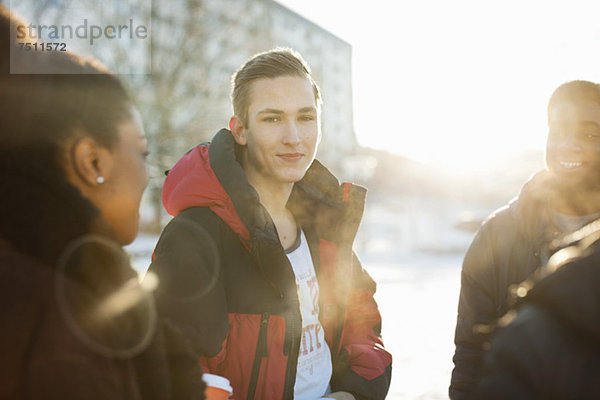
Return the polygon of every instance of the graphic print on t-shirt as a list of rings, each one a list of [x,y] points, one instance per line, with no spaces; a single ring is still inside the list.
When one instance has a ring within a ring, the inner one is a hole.
[[[302,318],[302,338],[299,352],[296,381],[294,389],[294,399],[309,399],[313,400],[329,393],[329,381],[331,377],[332,367],[329,347],[325,341],[323,328],[318,319],[319,313],[319,286],[309,249],[303,232],[300,230],[300,245],[287,255],[295,274]]]

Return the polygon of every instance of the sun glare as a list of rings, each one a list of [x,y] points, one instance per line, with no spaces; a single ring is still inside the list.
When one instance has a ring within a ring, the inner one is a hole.
[[[543,150],[546,133],[546,104],[554,88],[566,81],[576,79],[600,80],[600,53],[594,50],[600,45],[600,29],[594,19],[600,10],[600,3],[589,0],[576,0],[570,3],[550,2],[540,9],[539,4],[509,0],[498,5],[473,0],[409,2],[395,3],[393,11],[388,1],[374,0],[366,5],[361,2],[344,4],[344,18],[338,18],[340,3],[336,1],[302,0],[280,0],[285,4],[353,44],[354,110],[356,136],[361,145],[389,150],[423,162],[441,163],[460,172],[480,168],[482,163],[525,149]],[[356,29],[357,21],[363,29]]]

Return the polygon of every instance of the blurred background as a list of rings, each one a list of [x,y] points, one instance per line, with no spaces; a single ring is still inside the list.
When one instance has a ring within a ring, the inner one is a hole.
[[[395,358],[390,399],[447,399],[462,256],[483,219],[493,210],[507,203],[531,174],[543,167],[547,98],[560,83],[578,78],[600,82],[600,3],[596,0],[559,1],[403,0],[376,0],[351,2],[339,0],[112,0],[100,2],[88,0],[4,0],[0,1],[32,23],[79,26],[84,19],[102,26],[130,21],[147,26],[148,37],[140,41],[98,39],[92,46],[70,41],[68,49],[96,56],[126,81],[143,115],[151,152],[149,159],[150,183],[143,200],[141,234],[128,249],[139,272],[144,272],[160,230],[170,218],[161,207],[160,194],[165,172],[188,149],[211,138],[218,129],[226,127],[231,111],[229,96],[231,74],[251,55],[278,46],[289,46],[299,51],[307,60],[323,93],[323,138],[318,157],[343,180],[353,181],[369,187],[368,204],[356,244],[357,252],[379,285],[376,297],[382,310],[384,339]],[[42,35],[38,40],[60,41]]]

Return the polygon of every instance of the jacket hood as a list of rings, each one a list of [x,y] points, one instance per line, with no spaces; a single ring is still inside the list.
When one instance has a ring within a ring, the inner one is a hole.
[[[222,128],[214,137],[211,143],[201,144],[183,156],[168,173],[162,192],[163,204],[169,214],[174,215],[190,207],[208,207],[233,229],[240,238],[247,249],[251,250],[253,238],[257,235],[278,243],[278,237],[269,214],[260,203],[258,194],[248,182],[245,173],[236,157],[236,143],[230,131]],[[315,160],[301,181],[295,183],[288,205],[301,224],[307,221],[317,220],[313,205],[317,203],[322,211],[325,207],[328,212],[322,214],[339,221],[343,221],[345,216],[351,214],[352,228],[348,231],[356,233],[363,212],[366,189],[350,184],[341,184],[325,167]],[[321,225],[327,225],[326,221],[320,220]]]
[[[210,209],[231,227],[238,235],[247,248],[250,242],[249,231],[238,214],[231,197],[217,176],[213,167],[214,163],[220,168],[227,164],[232,170],[242,169],[235,158],[234,143],[231,133],[222,129],[213,139],[213,143],[204,143],[194,148],[183,156],[168,173],[163,187],[162,196],[163,205],[168,213],[173,216],[190,207],[206,207]],[[242,171],[234,171],[238,174]]]

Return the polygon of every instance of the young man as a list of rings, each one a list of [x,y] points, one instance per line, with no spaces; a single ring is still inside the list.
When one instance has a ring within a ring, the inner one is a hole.
[[[234,111],[229,130],[220,130],[209,144],[202,144],[184,156],[169,172],[163,190],[163,202],[168,212],[176,216],[166,227],[157,245],[151,269],[158,274],[161,283],[157,298],[159,313],[168,324],[184,333],[207,371],[230,379],[236,399],[316,399],[322,396],[340,399],[383,399],[387,393],[391,374],[391,356],[383,347],[380,335],[380,316],[374,298],[375,284],[360,264],[351,248],[364,208],[365,189],[351,184],[342,184],[314,158],[320,138],[320,93],[307,65],[300,55],[288,49],[276,49],[253,57],[237,71],[233,78],[232,98]]]
[[[509,289],[530,277],[534,271],[547,262],[552,241],[574,231],[600,216],[600,85],[585,81],[572,81],[559,86],[550,98],[548,109],[548,119],[549,131],[546,149],[546,170],[535,175],[523,188],[519,196],[508,205],[492,214],[478,232],[464,259],[455,339],[456,351],[453,359],[455,364],[450,387],[450,398],[455,399],[466,398],[480,378],[484,350],[485,330],[480,328],[505,314],[508,308]]]

